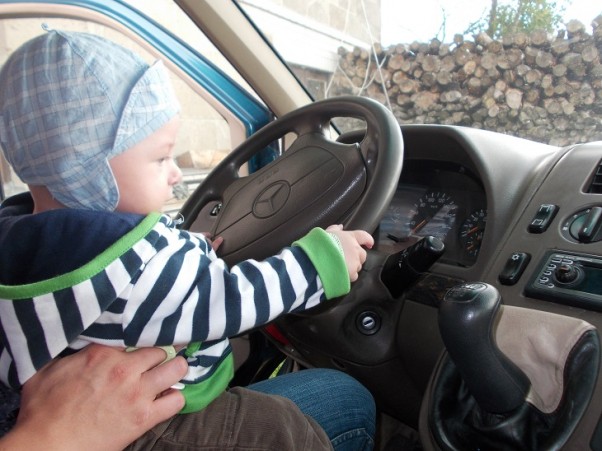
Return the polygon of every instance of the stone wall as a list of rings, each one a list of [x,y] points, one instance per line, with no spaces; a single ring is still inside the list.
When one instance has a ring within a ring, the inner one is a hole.
[[[400,123],[433,123],[462,125],[488,129],[558,145],[602,139],[602,65],[600,61],[602,50],[602,15],[593,22],[591,32],[579,21],[571,21],[555,38],[543,32],[510,35],[502,40],[494,40],[482,33],[470,41],[457,36],[448,44],[434,40],[429,43],[415,43],[376,49],[377,62],[373,54],[359,49],[351,51],[340,49],[340,69],[335,75],[329,95],[356,94],[370,96],[390,105]]]

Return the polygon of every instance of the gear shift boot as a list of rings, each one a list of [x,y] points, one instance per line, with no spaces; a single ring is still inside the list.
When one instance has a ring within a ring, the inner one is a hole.
[[[440,448],[448,450],[471,449],[505,449],[524,450],[557,449],[563,445],[576,427],[587,406],[597,378],[600,349],[598,333],[592,325],[579,319],[538,311],[509,306],[499,306],[494,316],[492,341],[496,349],[530,381],[522,400],[511,411],[487,411],[489,405],[471,392],[471,384],[464,377],[463,359],[471,360],[471,351],[467,349],[459,360],[451,351],[442,355],[424,400],[428,418],[428,431]],[[462,327],[457,323],[456,333],[462,335]],[[488,372],[480,383],[487,384]],[[441,332],[447,347],[446,332]],[[491,393],[492,400],[499,397]],[[478,368],[479,362],[471,364]],[[498,385],[494,382],[491,390]]]

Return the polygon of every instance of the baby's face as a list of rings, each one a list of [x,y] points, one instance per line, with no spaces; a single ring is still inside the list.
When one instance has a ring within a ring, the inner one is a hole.
[[[181,172],[174,162],[173,153],[176,138],[180,123],[179,118],[175,117],[154,133],[128,150],[113,158],[109,162],[116,180],[120,196],[116,211],[143,214],[161,210],[163,206],[173,195],[173,186],[181,180]]]

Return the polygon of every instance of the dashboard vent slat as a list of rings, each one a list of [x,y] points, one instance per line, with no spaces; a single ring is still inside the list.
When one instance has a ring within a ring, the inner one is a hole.
[[[598,164],[596,170],[589,187],[587,193],[602,194],[602,159]]]

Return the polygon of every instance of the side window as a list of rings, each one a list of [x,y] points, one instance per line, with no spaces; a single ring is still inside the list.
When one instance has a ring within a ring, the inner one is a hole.
[[[176,197],[165,207],[167,212],[176,212],[187,197],[210,170],[223,159],[228,152],[244,138],[244,127],[226,111],[184,74],[172,65],[165,64],[171,74],[172,81],[181,105],[181,126],[176,145],[176,160],[184,175],[182,185],[175,190]],[[83,31],[103,36],[131,49],[151,63],[158,58],[131,37],[106,26],[91,21],[67,19],[52,17],[41,17],[37,18],[18,18],[0,19],[0,66],[4,63],[10,54],[24,42],[44,32],[42,23],[52,28],[73,31]],[[18,179],[2,156],[0,156],[0,174],[2,185],[0,200],[26,190],[27,186]]]

